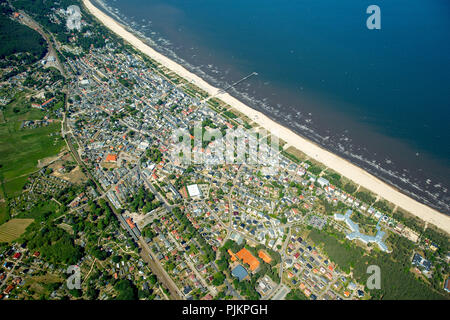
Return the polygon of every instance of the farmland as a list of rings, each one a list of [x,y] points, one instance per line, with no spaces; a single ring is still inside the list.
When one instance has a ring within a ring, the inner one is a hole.
[[[24,233],[26,228],[35,220],[33,219],[13,219],[0,226],[0,243],[3,242],[10,242],[18,238]]]

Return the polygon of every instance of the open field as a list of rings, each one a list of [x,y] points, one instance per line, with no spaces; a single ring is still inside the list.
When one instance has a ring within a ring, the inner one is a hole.
[[[26,219],[41,219],[43,218],[52,212],[54,212],[59,208],[58,204],[51,200],[47,200],[49,201],[41,201],[38,205],[33,207],[31,210],[27,211],[20,212],[17,216],[17,218]]]
[[[4,201],[0,202],[0,225],[6,221],[7,221],[8,217],[7,205],[6,202],[2,202]]]
[[[38,160],[55,155],[60,151],[64,144],[64,141],[58,134],[60,130],[60,122],[54,122],[47,126],[20,129],[22,120],[32,120],[41,119],[44,114],[42,111],[28,108],[26,100],[26,92],[20,92],[11,103],[7,105],[4,111],[5,120],[6,122],[0,125],[0,176],[3,180],[5,196],[14,196],[21,192],[29,174],[37,170]]]
[[[0,226],[0,242],[10,242],[18,238],[24,233],[26,229],[34,220],[35,219],[13,219],[9,221]]]
[[[1,179],[1,175],[0,178],[0,202],[4,200],[5,198],[4,192],[3,187],[4,189]]]
[[[15,196],[19,195],[22,191],[24,186],[28,180],[28,176],[26,175],[24,176],[20,176],[4,182],[3,187],[4,185],[4,191],[7,196]]]
[[[33,299],[39,299],[43,296],[48,296],[53,292],[55,288],[59,287],[64,280],[59,275],[48,273],[44,275],[38,275],[26,278],[26,283],[24,287],[32,294]]]

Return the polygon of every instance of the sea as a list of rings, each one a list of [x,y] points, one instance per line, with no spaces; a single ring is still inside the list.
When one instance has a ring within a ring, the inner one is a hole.
[[[361,167],[410,196],[446,214],[450,214],[450,0],[440,0],[231,0],[94,0],[94,5],[123,24],[131,28],[153,48],[181,64],[216,87],[225,88],[253,72],[258,73],[228,90],[230,94],[296,132]],[[370,15],[366,10],[371,4],[380,8],[380,29],[368,29],[366,22]]]

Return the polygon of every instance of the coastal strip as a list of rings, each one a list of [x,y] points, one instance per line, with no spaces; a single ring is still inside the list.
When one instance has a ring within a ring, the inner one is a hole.
[[[386,200],[407,211],[424,221],[432,224],[450,234],[450,217],[406,195],[369,173],[348,161],[324,149],[318,145],[302,137],[291,130],[277,123],[262,113],[253,109],[230,95],[209,84],[201,78],[155,50],[146,44],[132,33],[128,31],[119,23],[96,7],[88,0],[83,0],[84,5],[88,10],[94,16],[110,30],[138,50],[186,80],[192,83],[209,94],[223,101],[253,121],[290,145],[304,153],[309,157],[335,171]]]

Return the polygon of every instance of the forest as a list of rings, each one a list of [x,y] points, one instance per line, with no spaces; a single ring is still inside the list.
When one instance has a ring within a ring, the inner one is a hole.
[[[376,265],[380,267],[381,271],[381,289],[370,290],[371,298],[378,299],[394,300],[403,299],[442,299],[445,297],[434,290],[413,275],[409,270],[411,266],[410,256],[412,252],[412,243],[408,240],[400,236],[392,235],[390,240],[395,250],[390,254],[377,251],[367,255],[364,249],[346,241],[341,239],[342,237],[313,229],[309,236],[314,243],[322,246],[325,252],[343,271],[348,272],[352,271],[355,278],[358,282],[365,284],[370,274],[367,273],[367,267],[371,265]]]
[[[16,53],[26,52],[32,55],[37,60],[41,59],[45,54],[47,50],[45,39],[37,32],[13,20],[2,13],[0,16],[0,59],[2,59]]]

